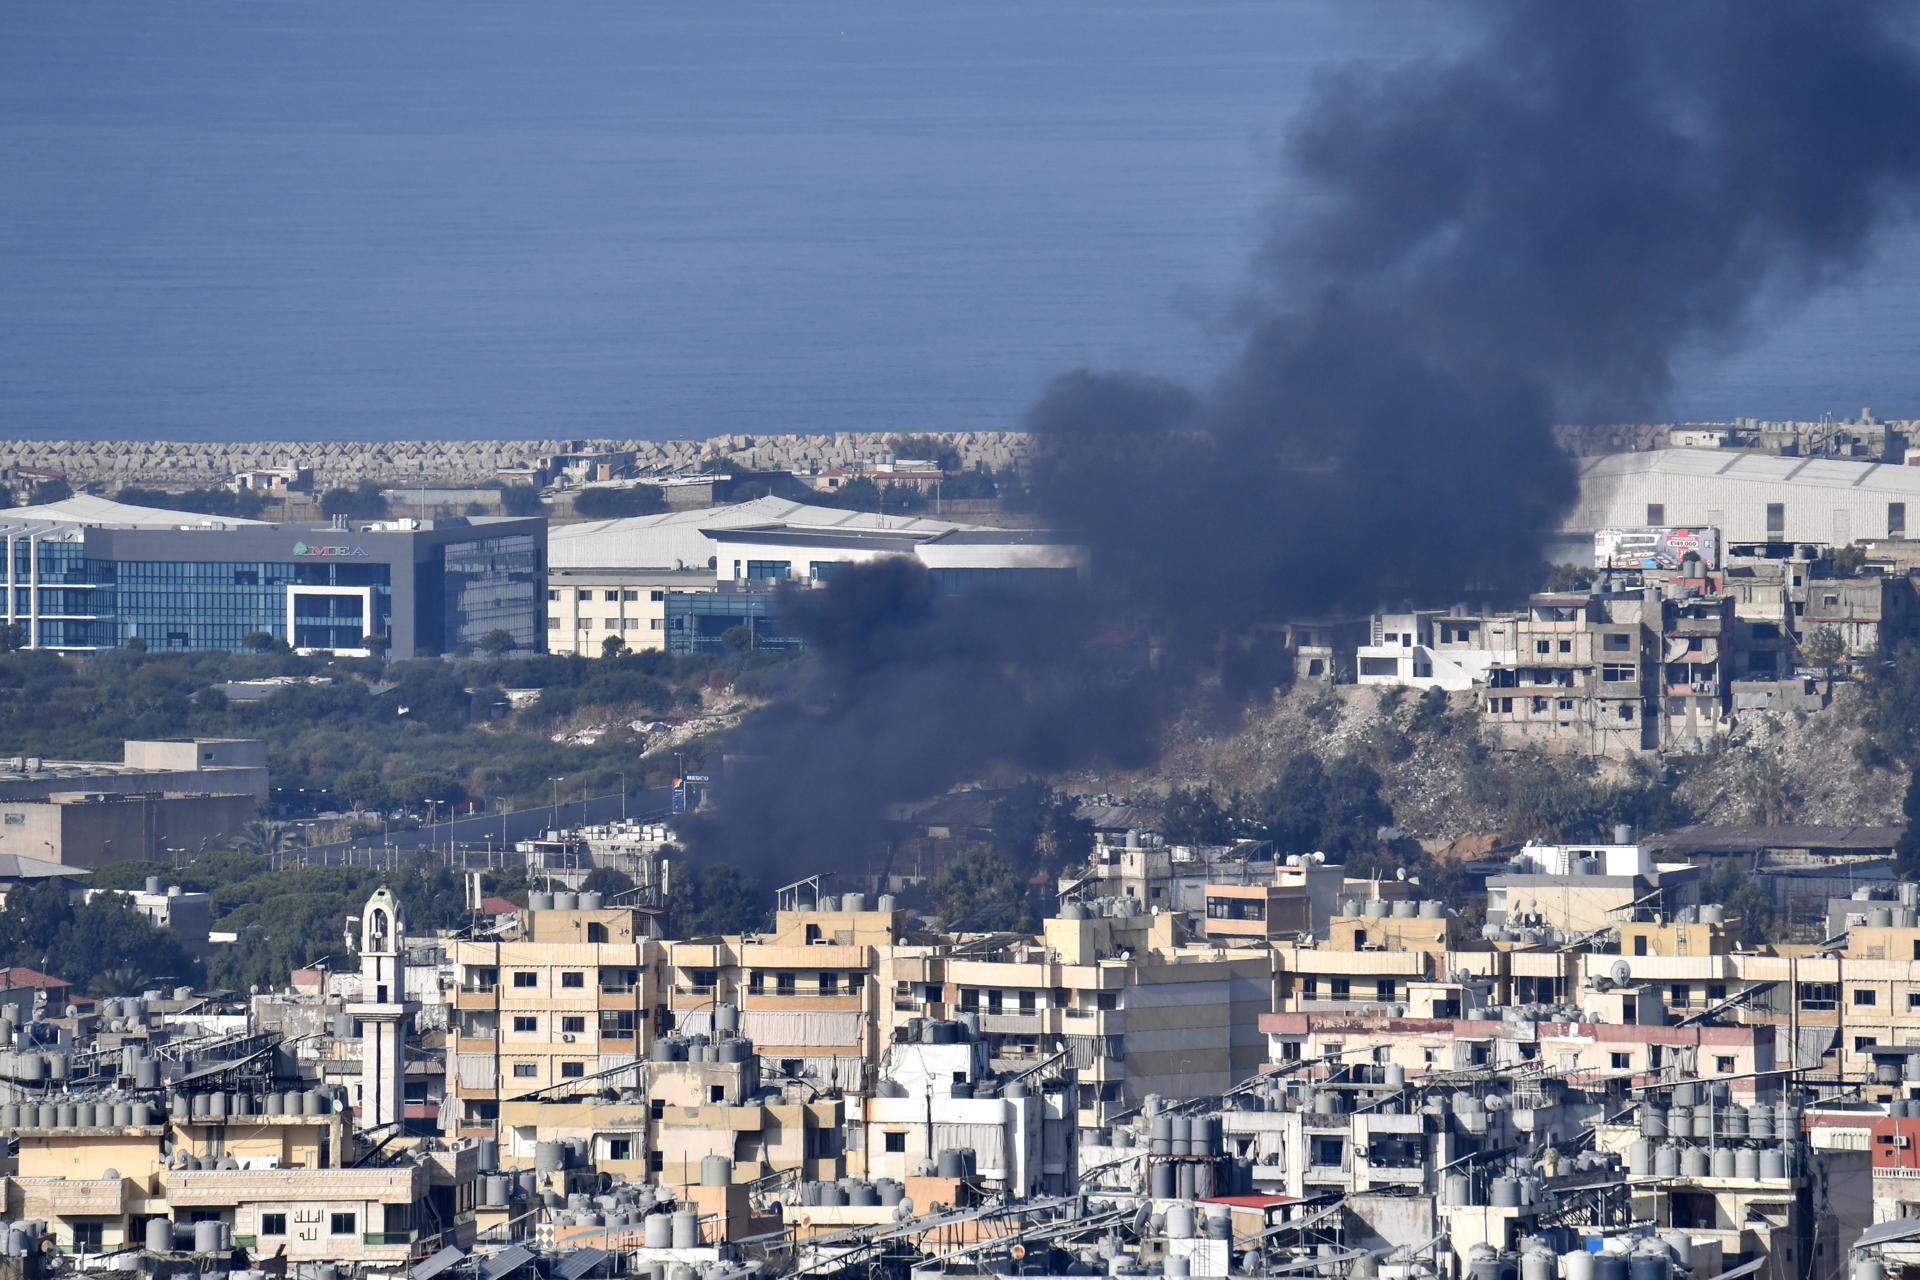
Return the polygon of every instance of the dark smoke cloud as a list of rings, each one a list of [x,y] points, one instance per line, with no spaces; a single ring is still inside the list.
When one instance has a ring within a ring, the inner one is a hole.
[[[1044,451],[1036,482],[1050,520],[1092,547],[1096,584],[1089,596],[1065,602],[939,601],[922,575],[899,565],[848,576],[806,602],[823,680],[812,696],[762,716],[742,739],[765,758],[766,791],[727,791],[727,819],[707,847],[724,856],[790,856],[806,868],[864,861],[879,804],[936,792],[995,766],[1039,769],[1151,757],[1159,708],[1135,683],[1105,681],[1087,646],[1114,623],[1150,629],[1172,653],[1159,686],[1173,692],[1219,639],[1255,624],[1399,601],[1444,602],[1466,592],[1515,598],[1538,580],[1538,548],[1573,494],[1573,470],[1549,436],[1554,421],[1644,414],[1658,405],[1680,354],[1740,342],[1764,313],[1865,264],[1879,228],[1913,213],[1920,148],[1920,70],[1902,9],[1868,4],[1688,2],[1653,5],[1516,3],[1488,8],[1485,37],[1460,60],[1333,77],[1320,86],[1292,136],[1288,164],[1315,196],[1311,214],[1272,231],[1237,319],[1245,343],[1218,383],[1200,392],[1135,374],[1074,373],[1056,382],[1030,415]]]

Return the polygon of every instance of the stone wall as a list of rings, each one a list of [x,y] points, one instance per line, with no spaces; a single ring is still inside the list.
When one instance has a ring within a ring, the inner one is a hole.
[[[501,469],[531,466],[556,453],[593,449],[634,450],[641,472],[660,474],[690,473],[710,459],[722,459],[744,469],[771,470],[834,467],[884,455],[888,433],[764,436],[729,435],[701,441],[576,440],[332,442],[221,442],[0,440],[0,469],[23,465],[64,471],[76,485],[91,485],[109,494],[128,485],[180,488],[223,485],[239,471],[291,465],[312,467],[317,488],[352,487],[366,480],[384,486],[489,484]],[[1030,442],[1019,433],[969,432],[951,436],[966,466],[982,463],[997,470],[1024,465]]]

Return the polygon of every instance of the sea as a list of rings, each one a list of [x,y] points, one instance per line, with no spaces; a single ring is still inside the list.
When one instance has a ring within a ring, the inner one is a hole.
[[[258,439],[701,437],[726,433],[1011,429],[1056,374],[1089,365],[1204,381],[1231,351],[1230,312],[1268,227],[1303,205],[1280,160],[1288,128],[1319,75],[1442,56],[1463,38],[1461,6],[1405,0],[726,0],[722,2],[469,0],[22,0],[0,7],[0,437]],[[1920,416],[1920,237],[1895,239],[1849,283],[1816,297],[1778,299],[1749,341],[1689,355],[1668,409],[1674,418]]]

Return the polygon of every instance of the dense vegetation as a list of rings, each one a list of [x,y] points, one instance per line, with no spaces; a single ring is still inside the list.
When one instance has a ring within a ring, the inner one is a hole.
[[[119,650],[79,663],[44,652],[0,653],[0,753],[74,759],[117,759],[126,738],[197,736],[257,737],[266,741],[273,782],[283,800],[305,794],[326,807],[372,810],[417,806],[425,800],[490,809],[500,804],[538,803],[549,794],[548,778],[564,774],[574,792],[612,790],[624,768],[629,786],[664,783],[671,760],[639,766],[632,735],[616,734],[592,747],[554,742],[554,733],[581,719],[622,726],[629,720],[679,715],[698,709],[703,688],[779,688],[790,660],[772,653],[672,658],[653,650],[610,660],[535,655],[384,664],[377,659],[333,659],[280,652],[158,655]],[[212,685],[239,679],[315,675],[330,683],[289,685],[260,702],[229,701]],[[487,718],[505,705],[504,688],[541,690],[539,701],[497,722]]]
[[[659,486],[642,484],[618,488],[602,487],[583,489],[572,498],[574,515],[592,519],[618,518],[656,514],[667,509],[665,499]]]
[[[119,895],[101,895],[86,903],[72,900],[66,880],[47,880],[11,890],[0,914],[0,967],[20,965],[64,979],[83,992],[100,995],[131,995],[158,985],[197,982],[200,968],[170,935],[154,926]]]

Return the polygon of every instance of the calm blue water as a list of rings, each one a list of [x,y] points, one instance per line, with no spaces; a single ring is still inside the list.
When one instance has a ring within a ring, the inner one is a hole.
[[[0,435],[182,438],[611,435],[1008,427],[1051,373],[1086,363],[1200,376],[1222,357],[1208,323],[1234,291],[1268,205],[1289,206],[1272,154],[1315,69],[1356,59],[1401,60],[1449,43],[1446,13],[1385,0],[1167,2],[567,4],[448,1],[18,3],[0,8]],[[1756,349],[1690,370],[1678,412],[1813,416],[1826,409],[1920,415],[1919,256],[1908,240],[1856,287],[1807,306]]]

